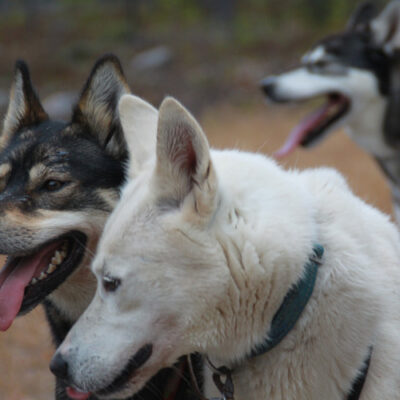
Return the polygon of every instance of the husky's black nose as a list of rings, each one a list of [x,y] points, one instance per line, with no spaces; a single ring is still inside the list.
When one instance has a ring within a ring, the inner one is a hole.
[[[65,359],[60,352],[57,352],[50,362],[50,369],[53,374],[57,377],[64,380],[68,380],[69,376],[69,372],[68,363]]]
[[[272,76],[264,79],[260,82],[260,85],[262,90],[267,97],[269,99],[273,101],[280,101],[277,97],[276,90],[276,78]]]

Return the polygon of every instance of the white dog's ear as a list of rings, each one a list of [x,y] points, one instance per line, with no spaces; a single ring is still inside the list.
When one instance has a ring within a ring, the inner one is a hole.
[[[217,184],[215,172],[211,162],[209,146],[205,135],[199,125],[190,113],[175,99],[168,97],[162,103],[159,110],[159,117],[157,135],[157,155],[156,176],[161,203],[164,199],[168,204],[181,204],[186,198],[193,207],[196,214],[202,217],[209,215],[214,208]]]
[[[158,112],[151,104],[136,96],[127,94],[122,96],[119,105],[119,114],[124,134],[125,140],[127,144],[129,153],[129,176],[132,177],[136,176],[143,166],[144,163],[151,157],[155,155],[158,116]]]
[[[374,43],[383,48],[389,54],[400,49],[400,0],[392,0],[383,10],[370,24],[370,29]]]

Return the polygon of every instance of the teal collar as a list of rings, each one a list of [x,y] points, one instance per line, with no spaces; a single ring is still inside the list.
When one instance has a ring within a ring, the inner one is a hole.
[[[321,265],[321,261],[324,251],[323,246],[316,244],[313,248],[313,253],[309,258],[305,266],[305,270],[303,276],[295,285],[290,288],[283,301],[280,307],[274,316],[268,333],[264,342],[256,346],[250,354],[250,357],[255,357],[267,352],[280,343],[296,324],[307,304],[312,294],[315,284],[319,265]],[[224,366],[218,368],[214,366],[208,358],[206,359],[213,373],[213,380],[220,392],[222,397],[209,400],[234,400],[234,387],[232,377],[232,370]],[[202,395],[199,397],[204,400],[208,400]],[[352,397],[347,400],[353,400]]]
[[[315,284],[318,270],[324,251],[323,245],[316,244],[313,248],[313,253],[309,258],[304,268],[304,273],[301,279],[295,285],[290,288],[278,310],[273,317],[271,325],[266,338],[263,342],[255,347],[250,354],[250,357],[255,357],[267,352],[280,343],[284,338],[293,328],[300,317],[308,302],[312,294]]]

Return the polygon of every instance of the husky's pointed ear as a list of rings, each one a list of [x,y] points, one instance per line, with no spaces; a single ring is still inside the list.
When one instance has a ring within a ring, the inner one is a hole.
[[[389,82],[389,88],[387,104],[385,112],[384,127],[384,138],[386,143],[391,147],[400,149],[400,76],[400,58],[396,56],[396,60],[393,60],[390,71]]]
[[[15,132],[24,127],[36,125],[49,119],[48,115],[44,110],[36,94],[31,82],[28,66],[25,62],[18,60],[15,65],[15,73],[13,82],[10,93],[10,98],[7,112],[5,117],[0,146],[1,144],[2,148],[9,140]]]
[[[376,15],[377,11],[375,5],[369,2],[363,2],[357,6],[355,10],[351,16],[347,24],[346,29],[349,31],[364,31],[368,29],[368,25],[372,18]]]
[[[388,102],[385,113],[384,130],[384,137],[387,144],[393,147],[400,148],[400,53],[400,0],[392,0],[383,10],[370,24],[370,30],[374,44],[380,48],[389,56],[390,64],[388,91]]]
[[[156,147],[156,142],[158,115],[158,111],[150,104],[137,96],[129,95],[122,95],[118,108],[122,127],[129,154],[129,176],[134,177],[142,168],[146,161],[155,155]]]
[[[382,48],[386,53],[390,55],[394,52],[400,50],[400,0],[392,0],[372,22],[371,20],[370,29],[374,44]]]
[[[209,215],[215,206],[217,183],[216,175],[212,164],[208,142],[201,128],[189,112],[178,102],[174,99],[169,97],[164,100],[160,107],[157,134],[157,146],[156,150],[157,158],[156,170],[157,186],[160,191],[161,200],[166,200],[168,204],[180,204],[187,199],[192,206],[196,214],[202,217]]]
[[[124,76],[121,65],[117,57],[113,55],[105,55],[96,62],[86,83],[82,90],[80,98],[73,112],[72,123],[78,123],[85,127],[92,135],[96,136],[101,146],[112,155],[119,156],[126,153],[126,147],[124,141],[121,127],[117,110],[118,101],[122,95],[130,92],[129,87]]]

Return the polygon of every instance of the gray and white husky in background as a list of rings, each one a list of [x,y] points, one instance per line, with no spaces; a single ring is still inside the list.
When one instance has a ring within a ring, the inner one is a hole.
[[[397,49],[400,48],[400,1],[394,0],[378,15],[374,6],[368,3],[361,5],[352,16],[345,31],[325,38],[319,42],[304,56],[300,67],[280,75],[268,77],[262,81],[262,89],[269,100],[279,103],[298,102],[321,97],[326,99],[326,103],[320,108],[302,121],[298,126],[293,129],[284,145],[276,154],[278,158],[287,155],[300,145],[305,147],[312,146],[333,130],[343,127],[352,139],[375,158],[383,170],[391,185],[397,222],[400,222],[400,57]]]

